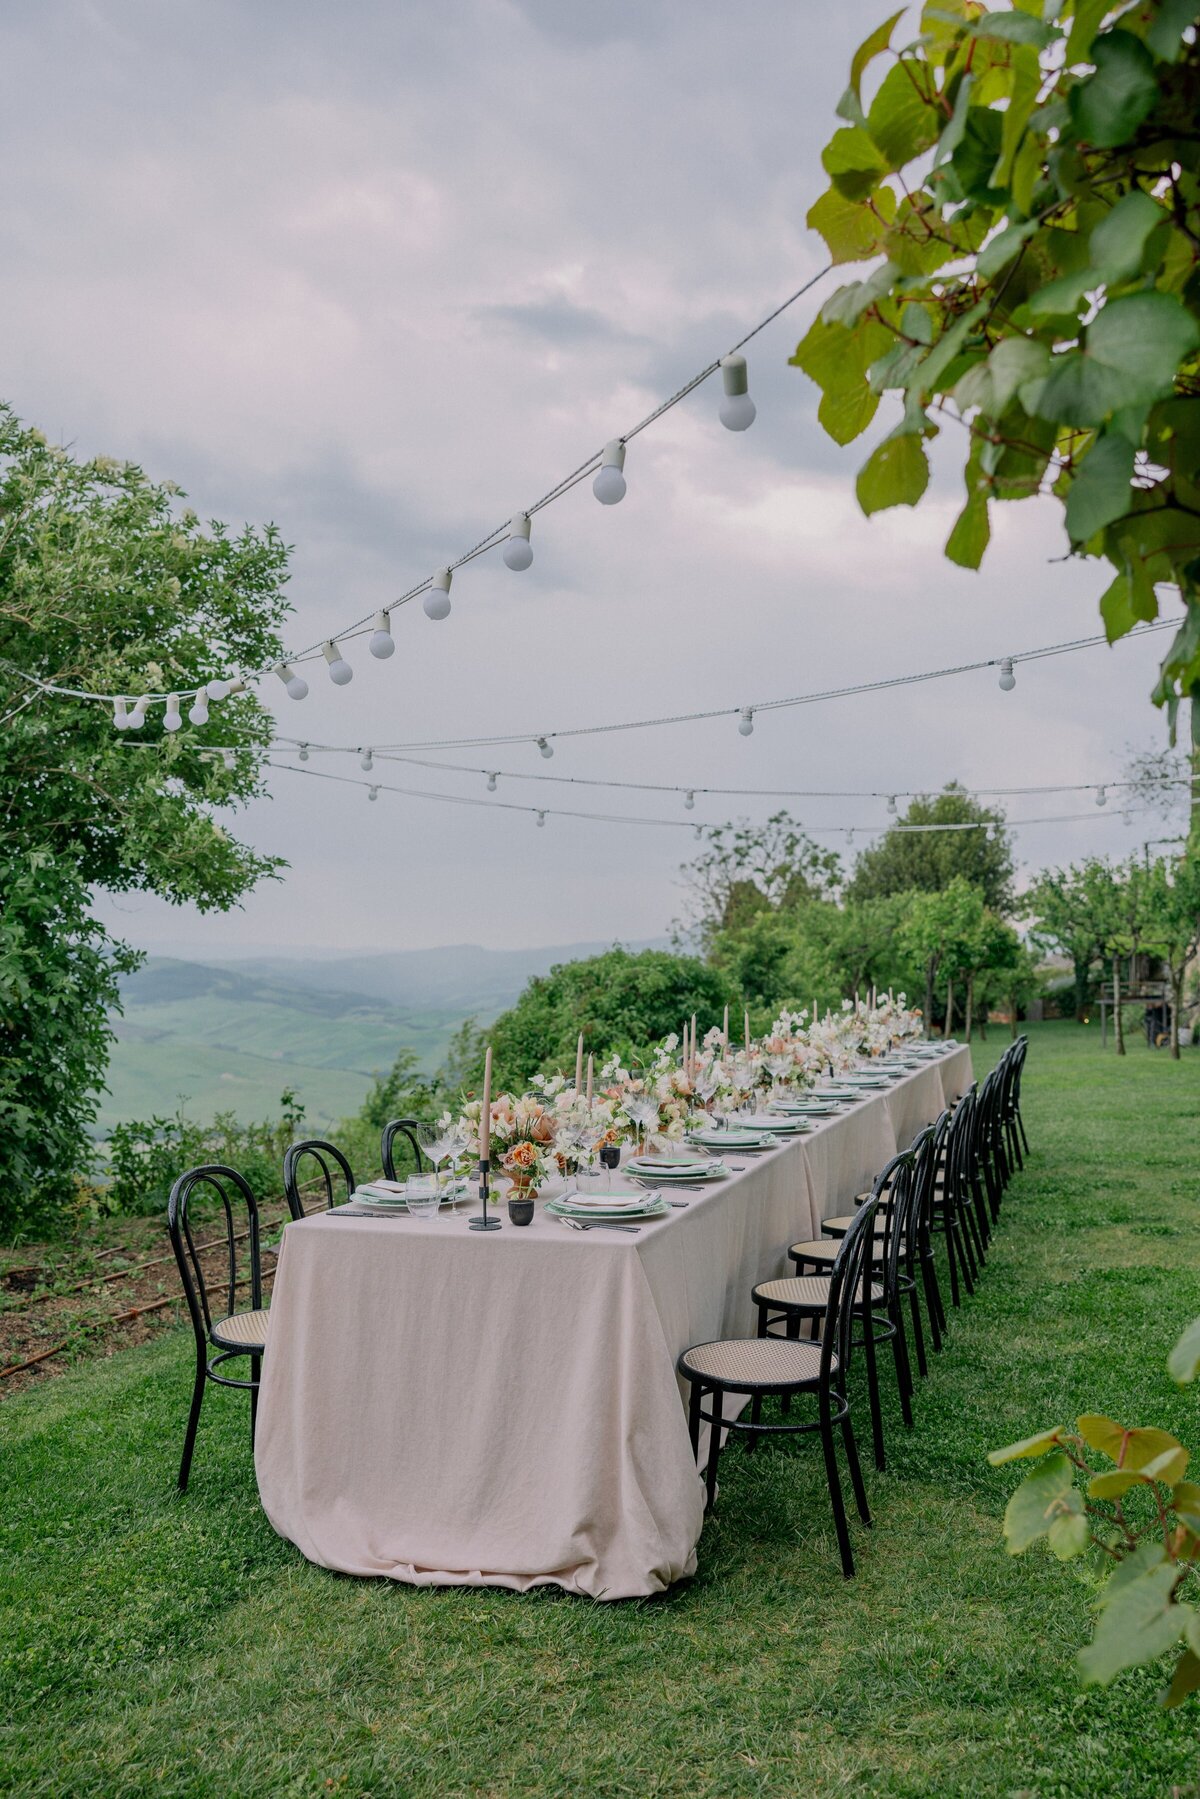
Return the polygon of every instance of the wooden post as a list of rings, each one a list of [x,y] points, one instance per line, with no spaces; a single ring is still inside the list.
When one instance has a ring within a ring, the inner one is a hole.
[[[1121,1011],[1120,986],[1120,955],[1114,952],[1113,959],[1113,994],[1115,1047],[1118,1056],[1124,1056],[1126,1052]]]

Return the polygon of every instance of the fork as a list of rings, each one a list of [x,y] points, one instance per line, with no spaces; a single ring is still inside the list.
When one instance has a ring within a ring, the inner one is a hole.
[[[617,1223],[585,1222],[572,1218],[562,1217],[559,1221],[567,1227],[577,1231],[586,1232],[597,1228],[620,1232],[624,1234],[638,1234],[641,1227]]]

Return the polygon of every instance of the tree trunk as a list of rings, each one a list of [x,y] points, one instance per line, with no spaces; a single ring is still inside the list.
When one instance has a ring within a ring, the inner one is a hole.
[[[946,1013],[943,1031],[943,1038],[948,1038],[951,1034],[953,1029],[954,983],[953,978],[949,978],[947,982],[947,1000]]]
[[[1183,988],[1183,970],[1181,969],[1177,977],[1172,970],[1172,1002],[1169,1021],[1169,1027],[1171,1034],[1171,1059],[1180,1059],[1179,1030]]]
[[[1122,1057],[1126,1053],[1121,1012],[1120,995],[1120,957],[1115,952],[1112,959],[1113,973],[1113,999],[1116,1054]]]
[[[1009,1005],[1010,1021],[1010,1038],[1015,1041],[1018,1035],[1018,1006],[1015,994],[1010,997]]]
[[[1074,1000],[1075,1022],[1080,1023],[1084,1022],[1087,1005],[1087,992],[1090,961],[1076,957],[1074,961]]]
[[[969,1045],[972,1039],[973,1016],[974,974],[969,974],[967,980],[964,1028],[965,1040]]]

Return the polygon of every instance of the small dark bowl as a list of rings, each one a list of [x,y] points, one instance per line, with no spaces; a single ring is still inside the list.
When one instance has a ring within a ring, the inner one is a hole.
[[[508,1216],[512,1224],[518,1226],[528,1226],[533,1220],[535,1207],[534,1200],[528,1197],[514,1199],[509,1199],[507,1203]]]

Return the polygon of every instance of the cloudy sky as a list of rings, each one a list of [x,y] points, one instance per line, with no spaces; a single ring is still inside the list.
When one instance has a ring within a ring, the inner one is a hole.
[[[255,4],[250,0],[44,0],[0,15],[0,135],[10,176],[0,193],[4,392],[23,416],[84,453],[109,451],[181,482],[202,516],[276,522],[294,548],[290,642],[298,648],[389,603],[625,430],[823,265],[804,214],[824,185],[819,159],[853,48],[886,9],[876,0],[825,6],[766,0],[736,11],[714,0],[484,0]],[[962,492],[951,442],[924,505],[863,520],[852,495],[863,443],[838,451],[815,425],[816,390],[786,360],[820,300],[814,293],[761,334],[748,351],[759,420],[745,435],[722,430],[711,381],[630,447],[624,503],[601,508],[584,484],[535,520],[533,568],[516,575],[493,554],[458,575],[451,618],[434,625],[414,605],[397,614],[390,662],[352,646],[353,686],[335,690],[318,664],[299,706],[271,679],[263,690],[288,735],[353,745],[543,730],[732,706],[1026,649],[1096,631],[1100,569],[1065,565],[1056,507],[1002,510],[983,572],[955,571],[939,555]],[[678,823],[613,824],[468,807],[348,787],[282,770],[237,828],[292,866],[231,916],[208,920],[146,900],[104,904],[106,919],[136,942],[201,954],[241,947],[413,947],[467,941],[498,947],[655,935],[680,908],[676,869],[694,840]],[[674,821],[765,816],[776,801],[661,796],[534,783],[531,774],[735,787],[910,789],[1117,779],[1129,750],[1163,742],[1147,696],[1157,656],[1154,640],[1029,665],[1006,695],[992,673],[764,716],[749,740],[728,719],[561,743],[551,763],[527,745],[442,758],[502,770],[497,799]],[[1130,849],[1169,827],[1070,795],[1009,802],[1014,820],[1086,812],[1083,822],[1022,825],[1017,842],[1025,865]],[[859,845],[886,820],[882,800],[794,801],[791,809],[825,842]],[[395,784],[486,798],[482,774],[381,767]],[[308,765],[360,775],[353,758],[313,758]]]

